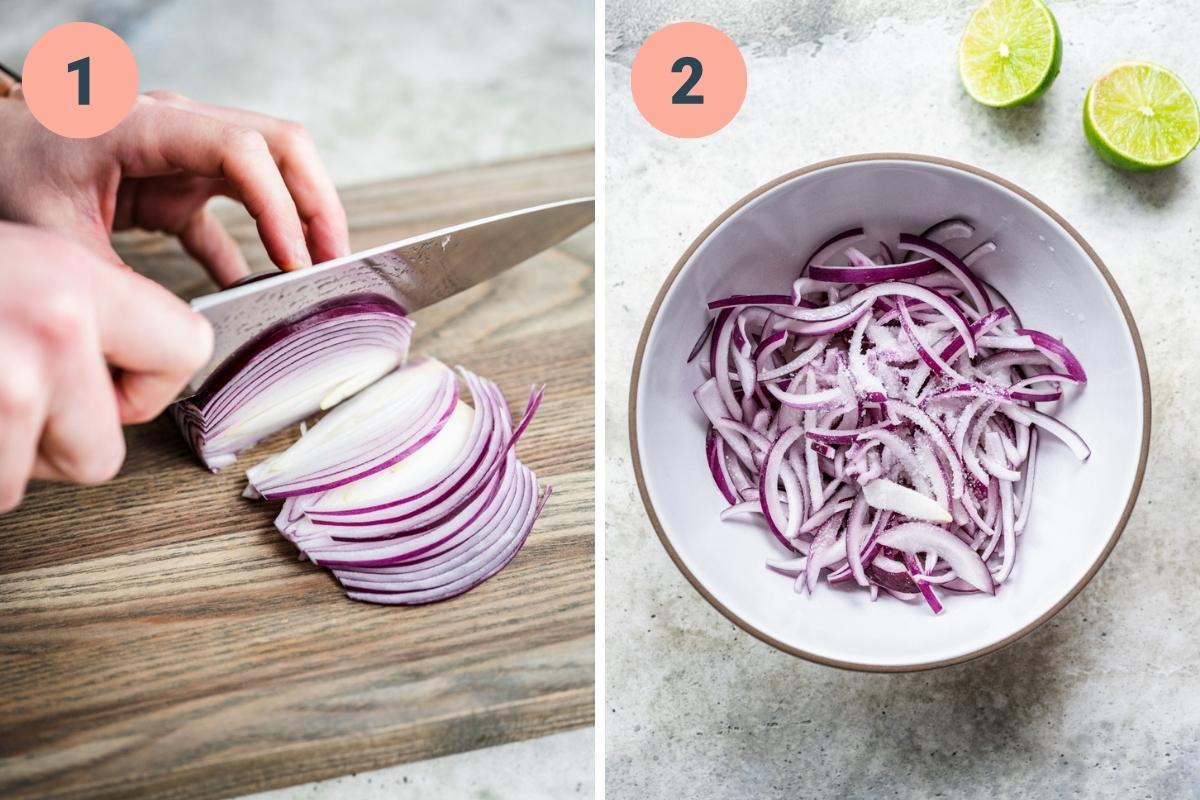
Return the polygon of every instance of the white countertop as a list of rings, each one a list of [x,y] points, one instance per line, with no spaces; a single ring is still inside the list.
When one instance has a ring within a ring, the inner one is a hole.
[[[1169,66],[1200,92],[1200,7],[1188,2],[1051,2],[1065,40],[1062,72],[1046,97],[1030,107],[998,112],[976,105],[960,89],[955,66],[956,44],[976,0],[679,2],[675,0],[609,0],[607,28],[607,284],[606,777],[609,798],[979,797],[1182,797],[1200,794],[1200,609],[1191,550],[1200,513],[1200,459],[1197,455],[1200,337],[1195,308],[1200,300],[1200,154],[1170,171],[1147,175],[1122,174],[1099,161],[1085,141],[1081,123],[1083,94],[1093,78],[1121,59],[1151,59]],[[888,150],[928,153],[966,161],[1015,181],[1065,216],[1099,252],[1120,285],[1138,322],[1149,363],[1153,396],[1152,450],[1139,505],[1107,565],[1073,603],[1032,635],[999,653],[959,667],[908,676],[840,672],[784,655],[737,629],[695,592],[670,561],[648,523],[632,476],[626,422],[630,368],[645,315],[663,279],[687,245],[724,209],[765,181],[810,162],[851,153]],[[749,92],[739,116],[724,130],[701,141],[672,140],[647,126],[629,99],[629,64],[641,41],[660,26],[682,18],[712,22],[734,36],[747,59]]]

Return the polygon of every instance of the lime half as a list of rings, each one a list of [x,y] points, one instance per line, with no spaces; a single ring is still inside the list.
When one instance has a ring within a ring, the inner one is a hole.
[[[1195,99],[1179,77],[1161,66],[1145,62],[1120,64],[1099,77],[1088,90],[1084,105],[1084,128],[1088,139],[1102,158],[1115,166],[1136,171],[1159,169],[1181,161],[1195,148],[1200,140],[1200,112]]]
[[[1042,0],[989,0],[974,12],[968,23],[959,48],[959,74],[970,97],[985,105],[995,107],[1010,107],[1030,102],[1045,92],[1059,73],[1062,57],[1062,41],[1054,16]]]

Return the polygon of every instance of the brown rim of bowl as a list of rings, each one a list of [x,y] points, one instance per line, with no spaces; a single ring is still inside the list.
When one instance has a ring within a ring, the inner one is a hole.
[[[998,651],[1028,634],[1055,615],[1076,597],[1105,562],[1121,535],[1135,506],[1144,475],[1148,457],[1151,420],[1150,386],[1147,365],[1138,328],[1121,291],[1101,259],[1079,233],[1060,215],[1026,190],[999,176],[967,164],[939,157],[906,153],[879,152],[847,156],[818,162],[783,175],[750,192],[725,211],[694,240],[677,262],[660,288],[644,324],[633,366],[628,411],[629,433],[634,470],[643,504],[660,541],[676,566],[701,595],[724,616],[748,633],[779,650],[822,665],[867,672],[913,672],[955,665]],[[868,161],[904,161],[937,165],[965,172],[988,180],[1018,195],[1046,214],[1067,232],[1086,253],[1105,280],[1120,306],[1137,354],[1143,393],[1143,432],[1137,472],[1122,514],[1100,556],[1079,582],[1049,610],[1031,623],[1002,640],[959,656],[937,661],[898,665],[873,665],[828,658],[785,644],[751,625],[722,604],[697,579],[683,562],[666,535],[649,498],[642,470],[637,437],[637,394],[642,361],[649,335],[666,294],[699,246],[725,221],[757,197],[792,179],[835,166]]]

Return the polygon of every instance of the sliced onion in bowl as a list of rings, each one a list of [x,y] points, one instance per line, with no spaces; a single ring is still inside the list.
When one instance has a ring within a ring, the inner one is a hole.
[[[908,600],[923,599],[936,615],[944,609],[937,590],[992,593],[1010,577],[1032,502],[1038,429],[1053,434],[1085,460],[1089,449],[1075,430],[1034,405],[1066,399],[1065,388],[1086,382],[1083,366],[1060,339],[1023,326],[1015,310],[974,272],[977,265],[1004,255],[993,241],[968,247],[976,232],[970,223],[954,218],[868,251],[864,230],[858,227],[830,237],[802,266],[789,294],[733,294],[708,303],[714,316],[703,380],[694,395],[709,425],[704,452],[711,476],[729,507],[720,516],[760,518],[787,560],[768,559],[770,570],[793,578],[797,591],[811,592],[823,577],[830,584]]]

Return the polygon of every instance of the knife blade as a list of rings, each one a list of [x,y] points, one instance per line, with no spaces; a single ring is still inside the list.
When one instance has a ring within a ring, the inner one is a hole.
[[[214,329],[214,352],[207,365],[190,380],[185,397],[195,393],[215,368],[251,337],[319,302],[345,295],[376,293],[392,298],[410,313],[491,278],[564,240],[594,220],[594,198],[585,196],[504,213],[415,236],[304,269],[275,274],[192,300],[192,308],[206,317]]]

